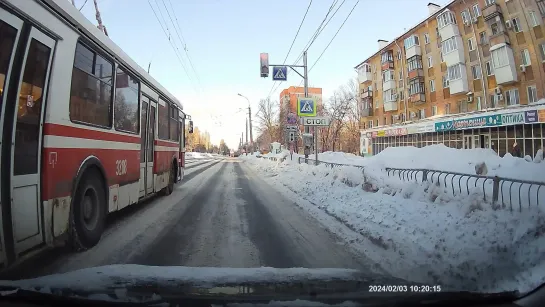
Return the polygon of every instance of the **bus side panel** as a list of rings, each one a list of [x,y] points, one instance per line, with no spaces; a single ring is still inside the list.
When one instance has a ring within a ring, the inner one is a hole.
[[[107,186],[115,192],[110,195],[109,212],[114,211],[133,203],[138,199],[138,182],[140,175],[139,167],[140,163],[139,151],[140,147],[139,137],[132,137],[134,142],[126,142],[104,141],[106,139],[122,138],[127,136],[66,126],[46,124],[44,128],[45,133],[44,138],[43,161],[42,184],[42,199],[53,202],[53,233],[55,238],[66,231],[67,219],[69,215],[70,203],[74,181],[83,162],[90,156],[94,156],[101,162],[106,174]],[[83,133],[80,137],[66,135],[74,132]],[[91,137],[101,138],[103,139],[91,139]]]
[[[155,192],[159,191],[168,185],[170,171],[172,167],[172,161],[176,161],[178,160],[177,156],[179,148],[179,144],[172,142],[157,140],[155,140],[155,161],[154,166],[155,188]]]

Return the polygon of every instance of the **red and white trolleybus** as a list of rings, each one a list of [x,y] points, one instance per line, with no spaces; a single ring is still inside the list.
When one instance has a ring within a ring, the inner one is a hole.
[[[152,78],[66,0],[0,0],[0,131],[1,135],[0,166],[0,262],[4,269],[46,247],[68,242],[75,250],[88,249],[97,244],[103,231],[107,214],[122,209],[158,192],[167,195],[171,194],[175,183],[182,180],[184,167],[185,119],[182,104],[171,94]]]

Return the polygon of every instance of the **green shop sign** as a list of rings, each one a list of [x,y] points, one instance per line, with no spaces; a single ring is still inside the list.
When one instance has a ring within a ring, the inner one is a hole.
[[[501,114],[481,116],[471,118],[452,120],[439,122],[435,123],[435,131],[438,132],[476,128],[487,127],[504,126],[520,124],[524,124],[526,120],[525,117],[525,112],[518,112],[514,113]]]

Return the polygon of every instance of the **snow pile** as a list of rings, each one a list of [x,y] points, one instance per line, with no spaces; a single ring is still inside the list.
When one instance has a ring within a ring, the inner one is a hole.
[[[545,281],[545,214],[543,206],[526,206],[522,212],[505,210],[498,210],[482,198],[482,187],[470,188],[470,194],[453,195],[451,186],[438,186],[430,182],[422,184],[387,176],[384,167],[415,168],[426,168],[475,174],[475,166],[482,162],[486,163],[488,175],[545,181],[544,163],[529,162],[508,155],[502,159],[489,150],[460,150],[447,148],[441,144],[422,148],[407,147],[401,148],[389,148],[377,156],[364,158],[338,153],[325,153],[321,155],[330,162],[345,163],[349,160],[356,161],[365,166],[365,172],[356,167],[341,167],[331,168],[324,165],[315,166],[302,164],[272,162],[264,159],[251,159],[246,162],[267,177],[269,182],[291,197],[300,197],[322,210],[314,211],[299,204],[311,214],[329,214],[362,236],[358,242],[350,242],[352,247],[363,252],[393,276],[418,282],[443,285],[454,289],[493,292],[507,290],[530,291]],[[332,231],[336,231],[335,225],[326,225]]]

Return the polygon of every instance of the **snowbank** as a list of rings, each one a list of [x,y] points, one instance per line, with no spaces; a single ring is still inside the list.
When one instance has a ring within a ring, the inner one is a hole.
[[[536,163],[509,156],[500,158],[488,150],[460,150],[448,148],[442,145],[435,145],[419,149],[413,147],[389,148],[377,156],[364,158],[342,153],[322,153],[318,159],[330,162],[365,165],[365,176],[362,170],[354,167],[340,167],[332,169],[324,165],[316,166],[286,162],[274,162],[264,159],[249,159],[247,163],[266,176],[271,184],[293,197],[300,197],[310,202],[323,213],[331,215],[361,235],[361,241],[351,243],[352,247],[363,252],[393,276],[420,282],[443,285],[464,290],[495,292],[505,290],[530,291],[545,281],[545,213],[542,207],[534,205],[520,212],[494,209],[490,203],[484,203],[480,189],[471,189],[469,194],[453,195],[450,188],[438,187],[432,183],[418,184],[388,177],[384,171],[384,167],[417,168],[426,168],[475,174],[475,164],[485,161],[488,166],[488,175],[498,175],[507,177],[545,181],[544,163]],[[326,225],[332,231],[336,231],[334,225]]]

